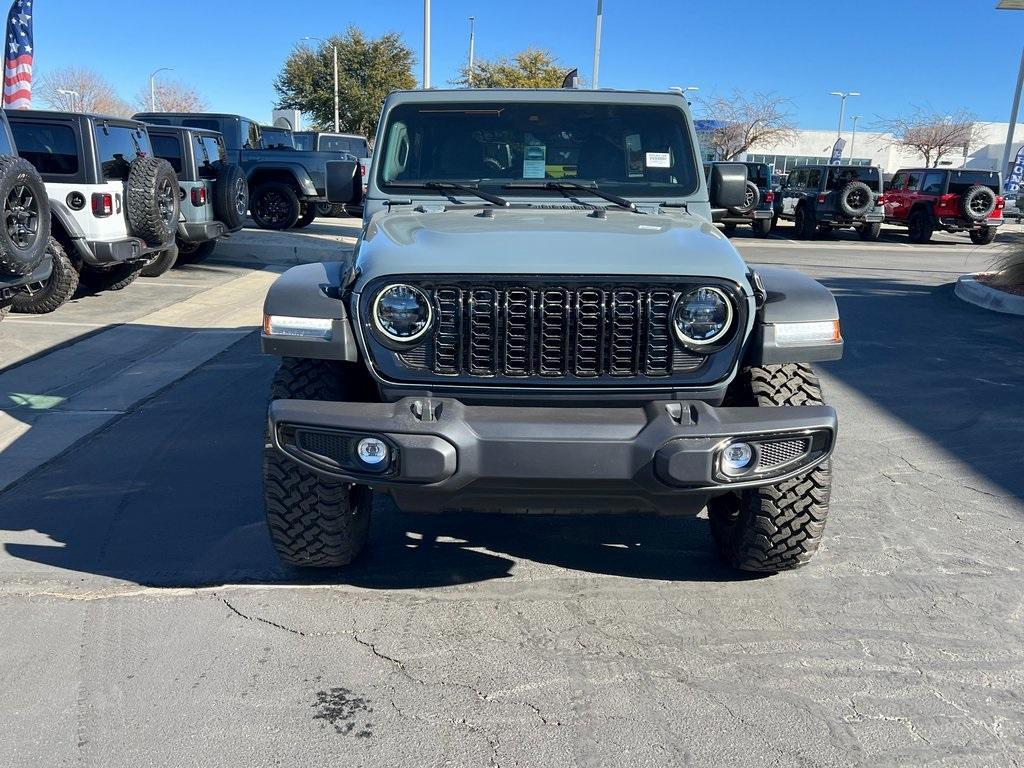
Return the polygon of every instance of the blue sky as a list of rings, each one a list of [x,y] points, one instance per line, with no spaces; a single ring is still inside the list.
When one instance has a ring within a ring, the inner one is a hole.
[[[736,2],[696,0],[604,0],[604,30],[599,84],[604,87],[661,89],[674,85],[697,85],[702,96],[729,92],[734,88],[775,91],[790,98],[800,128],[833,128],[839,108],[829,90],[858,90],[864,95],[850,101],[847,114],[864,115],[863,125],[918,104],[944,112],[966,107],[983,120],[1006,121],[1024,34],[1024,11],[995,11],[995,0],[896,0]],[[288,0],[269,3],[234,0],[182,0],[174,4],[117,0],[95,3],[66,0],[35,0],[36,74],[70,65],[91,66],[113,82],[124,98],[132,99],[157,67],[176,67],[169,75],[199,88],[214,109],[268,120],[274,97],[272,82],[292,46],[305,35],[327,35],[355,24],[371,35],[397,31],[420,57],[422,48],[422,0]],[[476,55],[486,57],[510,54],[529,45],[545,47],[589,78],[592,67],[595,0],[432,0],[432,82],[443,87],[466,59],[469,15],[477,17]]]

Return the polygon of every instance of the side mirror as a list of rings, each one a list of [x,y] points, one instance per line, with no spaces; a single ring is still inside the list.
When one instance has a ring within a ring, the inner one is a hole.
[[[710,202],[712,207],[725,208],[742,207],[746,201],[747,167],[741,163],[720,163],[712,166],[710,176],[708,180]]]
[[[337,204],[358,204],[362,189],[361,167],[357,160],[327,161],[326,166],[326,195],[329,202]]]

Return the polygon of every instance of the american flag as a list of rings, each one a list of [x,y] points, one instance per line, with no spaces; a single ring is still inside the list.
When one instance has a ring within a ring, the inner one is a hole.
[[[32,71],[33,65],[32,0],[16,0],[12,4],[7,23],[7,48],[5,57],[3,103],[4,108],[21,109],[29,109],[31,105]]]

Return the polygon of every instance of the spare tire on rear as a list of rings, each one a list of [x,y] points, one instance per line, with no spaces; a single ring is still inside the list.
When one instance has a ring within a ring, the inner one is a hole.
[[[760,202],[760,190],[754,182],[749,180],[746,182],[745,201],[743,205],[735,207],[729,209],[730,212],[736,215],[744,215],[751,212],[757,207]]]
[[[996,208],[996,195],[990,188],[980,185],[974,185],[966,190],[961,197],[960,204],[962,214],[968,219],[975,221],[982,221],[988,218]]]
[[[0,156],[0,202],[3,219],[0,228],[0,272],[19,277],[32,273],[44,260],[50,235],[50,216],[49,203],[45,187],[36,169],[27,160],[12,156]]]
[[[850,217],[857,217],[865,215],[874,206],[874,194],[868,185],[859,181],[852,181],[844,186],[838,193],[838,205],[843,214]]]
[[[144,240],[149,246],[160,246],[172,243],[177,230],[180,200],[178,179],[171,165],[165,160],[153,157],[141,157],[132,161],[127,182],[126,209],[129,228],[131,234]]]
[[[234,231],[239,229],[243,226],[249,205],[249,194],[247,181],[245,175],[240,166],[233,164],[221,164],[218,169],[216,181],[214,185],[213,198],[214,212],[217,219],[225,224],[229,230]]]

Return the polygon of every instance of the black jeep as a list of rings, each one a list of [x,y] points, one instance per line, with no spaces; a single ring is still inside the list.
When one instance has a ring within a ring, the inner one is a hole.
[[[719,215],[715,216],[715,222],[723,224],[726,236],[733,236],[738,225],[749,224],[758,237],[767,237],[773,229],[774,205],[775,194],[772,189],[772,173],[770,167],[765,163],[746,162],[747,178],[745,201],[743,205],[727,209]],[[711,167],[719,163],[710,163],[704,165],[705,175],[709,177]]]
[[[885,217],[883,206],[882,175],[879,168],[871,166],[829,165],[799,166],[790,172],[785,185],[776,197],[775,212],[779,218],[794,222],[797,239],[811,239],[817,234],[827,236],[837,229],[854,228],[863,240],[877,240]]]

